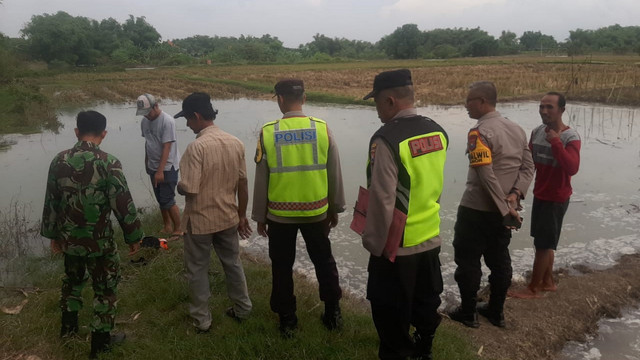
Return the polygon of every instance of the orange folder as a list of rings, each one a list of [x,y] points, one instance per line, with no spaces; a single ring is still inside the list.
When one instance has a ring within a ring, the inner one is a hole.
[[[397,251],[403,238],[404,230],[406,222],[407,216],[402,212],[395,207],[385,246],[383,250],[383,255],[388,258],[391,262],[395,262]],[[353,219],[350,225],[350,228],[361,236],[363,235],[366,222],[366,217],[369,201],[369,191],[361,186],[359,188],[358,198],[355,205]]]

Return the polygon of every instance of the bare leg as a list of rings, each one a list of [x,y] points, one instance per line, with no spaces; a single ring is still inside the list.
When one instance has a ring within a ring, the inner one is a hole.
[[[553,280],[553,266],[555,255],[554,250],[550,249],[548,250],[546,267],[541,286],[539,290],[546,291],[556,291],[557,287]]]
[[[181,230],[181,223],[180,214],[178,206],[174,204],[168,211],[172,222],[173,224],[173,229],[172,234],[175,235],[183,235],[183,233]],[[166,227],[166,222],[165,225]]]
[[[517,292],[513,292],[508,295],[517,298],[521,298],[525,299],[530,298],[537,298],[541,296],[537,293],[543,285],[543,281],[545,273],[547,268],[548,258],[547,252],[550,251],[547,249],[536,249],[531,279],[527,287]]]
[[[173,231],[171,222],[170,209],[161,209],[161,213],[163,221],[163,227],[161,231],[163,233],[169,234]]]

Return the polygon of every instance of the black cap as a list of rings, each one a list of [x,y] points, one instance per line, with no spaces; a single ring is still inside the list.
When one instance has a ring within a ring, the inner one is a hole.
[[[196,112],[200,114],[207,120],[210,116],[213,120],[219,111],[213,109],[210,96],[208,94],[200,92],[194,92],[185,98],[182,103],[182,111],[173,116],[175,118],[191,116]]]
[[[275,92],[275,95],[301,95],[304,91],[304,85],[303,81],[299,79],[295,79],[291,78],[292,79],[285,79],[281,80],[276,84],[274,88]]]
[[[376,75],[373,83],[373,90],[362,99],[366,100],[375,96],[381,91],[386,89],[411,85],[413,85],[410,70],[406,69],[402,69],[396,70],[382,72]]]

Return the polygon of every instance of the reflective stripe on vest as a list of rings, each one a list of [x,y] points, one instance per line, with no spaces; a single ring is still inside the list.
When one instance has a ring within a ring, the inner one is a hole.
[[[328,151],[328,134],[326,124],[323,120],[307,117],[292,117],[268,123],[263,126],[263,140],[269,172],[268,209],[272,215],[287,217],[306,217],[320,215],[328,210],[328,183],[326,170]]]

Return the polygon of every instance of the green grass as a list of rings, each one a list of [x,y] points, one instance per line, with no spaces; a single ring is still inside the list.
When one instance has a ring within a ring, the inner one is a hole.
[[[273,91],[273,86],[265,84],[253,82],[245,81],[240,81],[224,79],[207,78],[194,76],[185,75],[181,75],[177,78],[183,78],[187,80],[199,82],[204,82],[229,85],[247,90],[259,92],[264,93],[269,93]]]
[[[4,84],[0,86],[0,134],[17,133],[27,134],[40,132],[43,129],[57,131],[60,125],[56,118],[52,107],[48,99],[40,93],[38,89],[34,87],[25,85],[18,83],[8,85]]]
[[[254,307],[251,317],[240,324],[224,315],[224,310],[231,305],[226,295],[224,276],[216,256],[212,253],[210,280],[212,295],[210,303],[213,319],[212,331],[207,334],[196,334],[188,316],[187,308],[188,292],[183,276],[182,241],[171,242],[169,250],[144,249],[134,257],[143,256],[147,265],[132,264],[126,253],[126,246],[121,246],[121,258],[122,280],[119,286],[117,329],[127,332],[127,341],[101,358],[108,359],[376,359],[378,340],[370,315],[368,301],[347,296],[342,301],[344,327],[341,331],[329,332],[321,324],[320,317],[323,307],[318,297],[317,286],[301,277],[295,278],[299,321],[299,329],[293,339],[283,339],[277,330],[278,318],[269,308],[271,281],[269,266],[249,256],[243,258],[250,294]],[[58,337],[60,323],[59,296],[63,268],[61,256],[46,256],[13,263],[25,276],[18,282],[21,288],[38,291],[28,291],[27,303],[18,315],[0,314],[0,353],[3,359],[25,358],[32,354],[44,359],[85,359],[89,351],[89,323],[91,315],[92,293],[88,285],[83,294],[85,306],[80,313],[80,330],[78,338],[64,341]],[[438,329],[434,349],[435,359],[476,359],[468,341],[456,332],[455,328],[444,322]],[[25,298],[16,288],[1,289],[0,305],[13,307]],[[156,213],[148,216],[144,226],[149,233],[156,226],[160,218]]]
[[[273,84],[269,84],[253,82],[224,79],[207,78],[194,76],[185,75],[180,77],[190,81],[212,83],[228,85],[242,89],[267,94],[273,94]],[[372,101],[356,100],[350,97],[321,92],[316,92],[310,91],[306,93],[306,98],[308,102],[350,105],[356,104],[359,105],[367,105],[372,106],[376,104]]]

